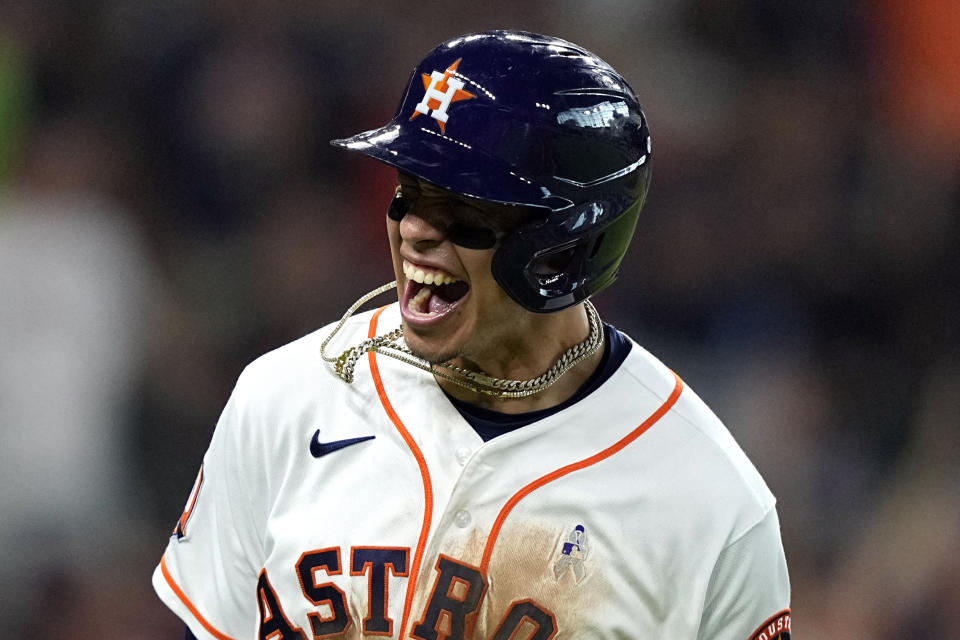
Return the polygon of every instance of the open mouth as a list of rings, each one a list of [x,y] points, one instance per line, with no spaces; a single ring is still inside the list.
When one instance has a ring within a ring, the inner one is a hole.
[[[407,314],[421,321],[441,317],[453,310],[468,293],[470,288],[468,283],[440,270],[415,266],[404,260],[403,265],[404,274],[407,278],[407,285],[404,292],[403,309]]]

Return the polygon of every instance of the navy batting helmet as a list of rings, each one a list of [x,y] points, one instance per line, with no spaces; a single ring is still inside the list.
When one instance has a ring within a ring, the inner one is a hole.
[[[646,120],[632,89],[621,75],[597,56],[567,41],[526,32],[493,31],[455,38],[438,46],[416,67],[394,119],[385,126],[332,144],[361,152],[447,190],[493,202],[539,208],[539,213],[505,236],[493,255],[492,270],[497,282],[522,306],[534,312],[556,311],[578,303],[612,283],[632,237],[650,178],[650,140]]]

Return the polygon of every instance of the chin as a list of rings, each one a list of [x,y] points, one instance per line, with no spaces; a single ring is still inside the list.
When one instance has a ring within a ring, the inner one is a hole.
[[[414,355],[428,362],[437,364],[446,362],[453,359],[459,355],[459,349],[450,344],[450,340],[440,336],[432,335],[428,332],[418,331],[404,323],[404,339],[407,346]]]

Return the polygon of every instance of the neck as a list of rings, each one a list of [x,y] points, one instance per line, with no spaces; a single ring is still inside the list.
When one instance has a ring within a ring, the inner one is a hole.
[[[583,304],[556,313],[532,316],[531,326],[519,327],[508,335],[502,336],[490,353],[456,359],[450,363],[466,370],[505,380],[527,381],[542,376],[557,365],[559,360],[570,357],[567,351],[590,338],[590,319]],[[594,318],[600,343],[594,352],[581,359],[559,376],[546,376],[552,382],[540,391],[523,397],[503,397],[475,391],[438,376],[438,383],[447,393],[461,401],[505,413],[516,414],[553,407],[570,398],[582,385],[598,366],[603,354],[602,344],[603,330],[598,318]]]

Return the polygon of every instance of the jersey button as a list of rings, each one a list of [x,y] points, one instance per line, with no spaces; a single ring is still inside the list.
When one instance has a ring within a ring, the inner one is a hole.
[[[465,447],[459,447],[455,452],[455,456],[457,461],[461,466],[465,465],[470,457],[472,452],[469,448]]]
[[[454,522],[456,526],[460,528],[464,528],[468,526],[471,521],[471,517],[469,512],[465,510],[459,510],[454,516]]]

